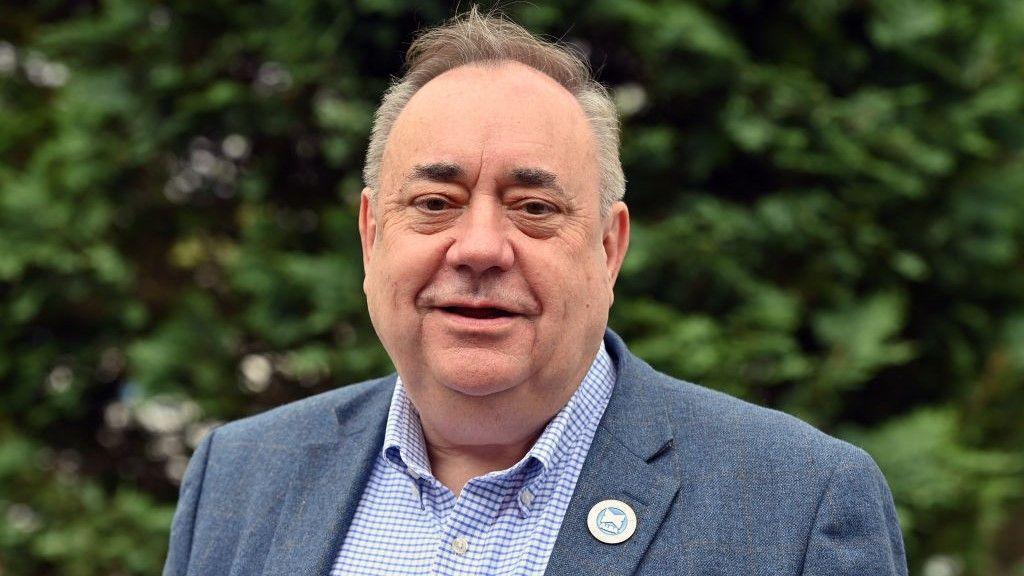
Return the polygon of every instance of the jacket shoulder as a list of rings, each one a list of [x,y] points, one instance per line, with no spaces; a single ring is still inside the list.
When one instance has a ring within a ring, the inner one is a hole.
[[[795,417],[657,372],[619,345],[618,432],[623,444],[630,443],[624,432],[643,434],[645,429],[659,429],[648,434],[670,438],[669,447],[647,462],[678,482],[677,503],[670,510],[644,560],[644,573],[673,574],[679,562],[679,546],[685,547],[689,561],[686,571],[695,573],[834,574],[907,574],[891,495],[876,464],[863,450],[832,436]],[[621,424],[623,413],[632,427]]]
[[[676,437],[710,461],[741,460],[748,463],[758,462],[770,468],[807,467],[825,472],[846,462],[872,460],[863,450],[818,429],[801,419],[777,410],[756,405],[730,395],[660,373],[645,365],[647,373],[645,380],[650,391],[662,399],[675,429]]]

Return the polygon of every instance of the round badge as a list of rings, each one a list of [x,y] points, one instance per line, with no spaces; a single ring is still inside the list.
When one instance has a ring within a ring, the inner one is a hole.
[[[588,527],[592,535],[598,540],[607,544],[618,544],[627,540],[635,533],[637,521],[634,510],[627,504],[619,500],[609,499],[600,502],[592,507],[588,516]]]

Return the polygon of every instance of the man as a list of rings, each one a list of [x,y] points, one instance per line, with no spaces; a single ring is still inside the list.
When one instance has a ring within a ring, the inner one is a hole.
[[[634,356],[606,325],[616,279],[629,242],[629,220],[618,153],[618,124],[613,104],[577,57],[506,21],[473,11],[418,38],[409,51],[408,73],[387,92],[377,113],[367,159],[359,220],[365,270],[364,289],[374,327],[397,368],[397,375],[346,387],[219,428],[206,438],[190,462],[173,528],[165,574],[535,574],[872,575],[906,574],[904,553],[890,492],[867,454],[789,417],[659,374]]]

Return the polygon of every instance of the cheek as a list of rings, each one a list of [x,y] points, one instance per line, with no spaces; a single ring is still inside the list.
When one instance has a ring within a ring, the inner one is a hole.
[[[378,243],[375,265],[372,276],[375,287],[381,295],[387,294],[389,299],[388,305],[396,307],[409,304],[431,279],[437,269],[443,253],[434,238],[420,235],[404,234],[395,234]]]
[[[603,248],[589,250],[584,259],[580,263],[579,292],[577,304],[580,310],[580,314],[585,315],[588,323],[597,318],[602,322],[606,322],[608,310],[612,301],[611,285]]]
[[[387,283],[384,279],[388,276],[381,263],[377,260],[367,267],[363,285],[368,311],[375,326],[379,325],[381,321],[389,316],[389,308],[382,305],[386,300],[387,296],[384,292]]]
[[[562,328],[590,323],[593,316],[607,313],[600,311],[610,306],[607,273],[602,250],[600,254],[591,249],[583,250],[564,251],[550,255],[543,263],[536,263],[531,267],[532,285],[544,304],[547,318]]]
[[[400,269],[400,263],[395,263],[396,259],[391,255],[396,253],[384,247],[379,241],[370,263],[367,267],[364,282],[364,290],[371,315],[378,317],[389,313],[394,306],[395,289],[400,285],[394,281],[395,270]]]

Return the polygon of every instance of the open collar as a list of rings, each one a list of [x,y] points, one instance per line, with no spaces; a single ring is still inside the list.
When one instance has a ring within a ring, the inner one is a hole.
[[[557,413],[521,460],[506,470],[492,472],[487,476],[506,477],[525,472],[533,461],[537,462],[541,468],[538,479],[553,469],[587,427],[596,428],[616,382],[616,369],[603,341],[597,354],[580,385],[563,408]],[[390,405],[381,454],[389,464],[399,471],[417,477],[433,478],[419,415],[408,394],[400,377],[398,376]]]

